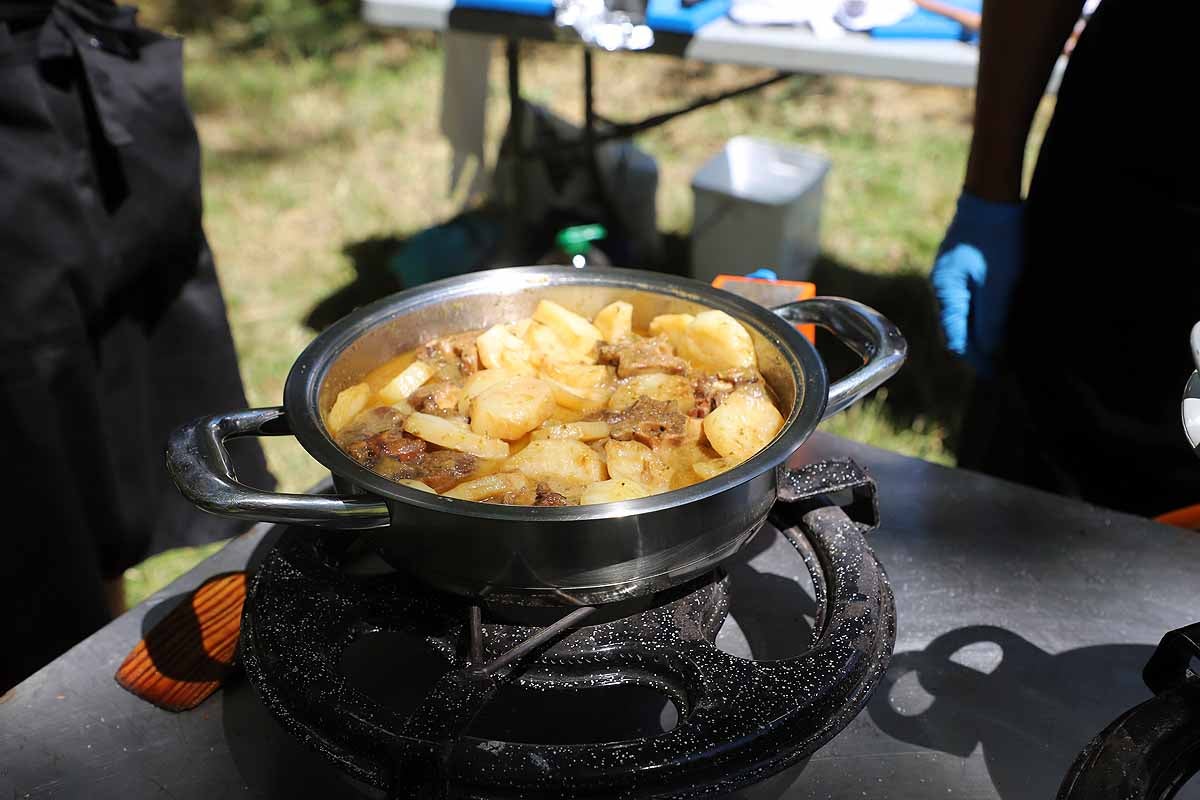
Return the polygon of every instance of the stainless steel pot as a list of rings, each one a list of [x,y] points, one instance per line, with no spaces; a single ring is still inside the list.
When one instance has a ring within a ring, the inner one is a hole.
[[[697,282],[656,273],[610,269],[580,270],[558,267],[524,267],[475,273],[407,290],[355,311],[319,335],[297,359],[286,381],[283,407],[236,411],[202,419],[175,431],[168,445],[168,469],[186,498],[216,515],[344,530],[367,530],[389,561],[436,588],[467,595],[487,595],[528,604],[594,604],[651,592],[693,577],[734,553],[763,523],[777,496],[776,469],[804,442],[823,418],[841,411],[892,376],[904,361],[906,345],[898,330],[877,312],[847,299],[815,298],[771,310]],[[762,374],[786,410],[786,423],[774,441],[752,458],[718,477],[684,489],[621,503],[564,507],[507,506],[456,500],[410,489],[369,471],[342,451],[328,433],[323,419],[338,394],[384,360],[431,338],[528,316],[543,297],[589,316],[617,298],[634,305],[634,327],[645,327],[654,315],[716,307],[738,318],[752,334]],[[333,474],[340,496],[267,493],[240,484],[233,475],[223,441],[238,436],[291,434]],[[811,344],[794,329],[795,322],[825,326],[864,358],[864,366],[830,386],[824,365]]]

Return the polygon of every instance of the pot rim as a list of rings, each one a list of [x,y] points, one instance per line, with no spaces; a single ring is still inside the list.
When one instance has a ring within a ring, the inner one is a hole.
[[[480,271],[425,284],[384,297],[341,318],[315,337],[294,362],[284,386],[284,407],[294,436],[311,456],[338,477],[344,478],[369,493],[387,500],[394,516],[397,503],[479,519],[554,523],[623,517],[669,510],[726,491],[784,463],[807,439],[824,416],[829,384],[825,366],[812,344],[785,320],[761,305],[698,281],[662,273],[616,268],[578,269],[554,266],[531,266]],[[581,283],[664,294],[724,311],[753,328],[785,357],[798,395],[777,436],[758,453],[731,470],[688,487],[633,500],[599,504],[555,507],[513,506],[456,499],[405,487],[364,467],[340,449],[327,430],[319,410],[319,393],[329,367],[346,349],[372,329],[416,308],[467,296],[512,294],[537,287]]]

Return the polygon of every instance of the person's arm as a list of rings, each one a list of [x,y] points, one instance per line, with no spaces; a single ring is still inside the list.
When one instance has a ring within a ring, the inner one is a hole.
[[[982,15],[974,125],[964,189],[984,201],[1012,203],[1019,201],[1021,196],[1023,163],[1029,128],[1054,66],[1082,10],[1084,0],[985,0]]]

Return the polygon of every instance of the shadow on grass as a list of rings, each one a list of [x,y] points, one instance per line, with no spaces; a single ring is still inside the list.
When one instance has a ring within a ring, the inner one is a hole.
[[[215,175],[227,175],[252,169],[263,168],[282,161],[295,158],[301,153],[327,147],[337,147],[348,151],[353,134],[348,127],[339,126],[333,130],[310,136],[290,136],[284,141],[248,144],[224,149],[212,149],[205,165],[206,172]]]
[[[935,301],[924,274],[915,270],[884,274],[869,273],[822,254],[815,265],[811,279],[820,294],[852,298],[878,310],[898,326],[908,340],[909,354],[905,366],[887,385],[887,398],[882,407],[891,422],[900,427],[909,427],[920,417],[943,426],[949,435],[947,444],[954,449],[969,386],[969,374],[966,368],[944,349],[939,331]],[[845,375],[860,364],[858,357],[828,334],[818,334],[817,346],[833,377]],[[688,275],[690,261],[689,242],[687,235],[668,234],[663,237],[664,262],[657,268],[671,274]]]
[[[815,266],[812,278],[820,294],[853,298],[880,311],[902,331],[909,345],[907,362],[900,372],[889,382],[886,410],[894,423],[909,427],[918,416],[942,424],[950,434],[950,444],[952,449],[960,425],[969,387],[969,373],[966,367],[944,349],[939,328],[935,301],[925,275],[914,270],[882,275],[867,273],[822,255]],[[858,358],[845,347],[831,346],[832,336],[818,336],[818,347],[832,375],[842,375],[858,365]]]
[[[357,308],[400,290],[400,284],[388,268],[389,259],[405,245],[408,237],[390,236],[379,236],[348,244],[343,248],[343,252],[351,261],[356,274],[352,282],[341,287],[315,305],[304,320],[304,324],[313,331],[320,331]]]

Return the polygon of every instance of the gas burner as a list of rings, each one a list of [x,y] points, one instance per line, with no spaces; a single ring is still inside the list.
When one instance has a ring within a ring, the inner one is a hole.
[[[430,591],[400,573],[365,570],[345,534],[298,528],[286,530],[259,568],[245,605],[240,652],[247,674],[261,700],[286,729],[354,777],[398,797],[715,797],[755,784],[802,761],[844,728],[865,705],[891,659],[895,636],[894,604],[888,581],[863,535],[874,523],[874,486],[854,464],[842,461],[809,466],[790,475],[771,520],[811,575],[816,608],[811,644],[797,657],[757,662],[731,655],[714,644],[729,609],[730,579],[722,570],[649,597],[596,607],[555,608],[490,605]],[[529,700],[568,705],[572,696],[597,692],[610,703],[549,733],[526,709]],[[855,522],[826,495],[848,489],[867,512],[867,523]],[[648,709],[635,720],[627,712],[635,706]]]

